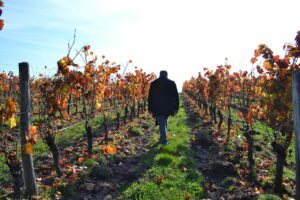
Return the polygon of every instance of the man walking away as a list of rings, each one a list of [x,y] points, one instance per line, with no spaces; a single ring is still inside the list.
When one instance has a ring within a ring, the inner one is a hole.
[[[160,73],[160,77],[151,83],[149,92],[148,101],[148,109],[149,113],[152,113],[153,117],[155,117],[156,121],[160,128],[160,142],[163,144],[167,144],[167,140],[166,136],[167,132],[167,120],[169,116],[174,116],[177,114],[179,107],[179,98],[177,88],[175,82],[171,80],[166,76],[168,76],[167,71],[161,71]]]

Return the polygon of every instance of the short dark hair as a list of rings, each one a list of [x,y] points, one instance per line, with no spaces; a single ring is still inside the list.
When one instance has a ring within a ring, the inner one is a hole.
[[[167,77],[168,75],[167,71],[163,70],[161,71],[160,72],[160,77]]]

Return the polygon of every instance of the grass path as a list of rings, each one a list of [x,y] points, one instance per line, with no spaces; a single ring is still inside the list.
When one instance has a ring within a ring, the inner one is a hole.
[[[150,149],[141,160],[142,164],[149,169],[137,182],[122,188],[122,195],[121,199],[166,200],[202,199],[204,195],[203,183],[204,179],[197,169],[197,164],[193,157],[194,152],[190,149],[190,129],[187,123],[186,114],[182,104],[176,117],[170,117],[168,121],[168,145],[162,145],[158,143],[159,137],[157,126],[154,130],[155,134],[153,138],[150,142]]]

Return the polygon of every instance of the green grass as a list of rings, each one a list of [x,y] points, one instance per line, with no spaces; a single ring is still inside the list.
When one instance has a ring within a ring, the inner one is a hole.
[[[140,179],[139,181],[132,184],[121,189],[122,195],[122,199],[151,200],[173,200],[184,199],[186,195],[190,195],[190,199],[201,199],[204,195],[203,183],[204,179],[202,175],[198,172],[196,164],[192,157],[194,152],[190,149],[189,144],[190,139],[189,136],[190,129],[186,122],[186,115],[183,108],[181,107],[176,117],[169,118],[168,123],[168,144],[166,145],[158,144],[159,134],[155,134],[153,139],[150,143],[151,149],[143,156],[142,161],[143,165],[150,168]]]
[[[72,145],[72,141],[78,140],[82,138],[86,132],[83,121],[81,121],[73,126],[62,131],[59,133],[63,133],[56,136],[58,146],[62,148]],[[95,130],[100,127],[100,126],[103,122],[103,115],[100,116],[95,118],[91,120],[90,124],[91,124],[93,130]],[[107,123],[111,123],[113,119],[112,118],[108,118],[107,121]]]
[[[12,179],[12,177],[10,175],[9,169],[5,163],[3,163],[4,161],[4,156],[0,155],[0,182],[4,182],[11,181]]]
[[[128,129],[129,133],[130,133],[134,136],[141,136],[145,135],[145,134],[142,128],[138,127],[129,127],[129,131]]]
[[[264,194],[259,196],[255,199],[260,200],[280,200],[282,199],[277,196],[272,194]]]

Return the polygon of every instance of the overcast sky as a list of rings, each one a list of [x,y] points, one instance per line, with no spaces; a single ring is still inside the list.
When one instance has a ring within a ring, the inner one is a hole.
[[[204,67],[213,68],[217,65],[224,64],[226,56],[234,70],[251,68],[250,60],[253,54],[253,50],[261,43],[267,44],[277,54],[283,54],[282,46],[287,42],[293,42],[297,31],[300,30],[299,10],[300,6],[300,0],[287,0],[281,1],[269,0],[150,0],[56,0],[3,0],[5,4],[1,18],[5,20],[5,27],[0,33],[0,70],[18,72],[17,66],[19,62],[25,61],[30,63],[32,74],[45,73],[52,73],[43,67],[47,66],[53,72],[56,68],[56,61],[67,54],[67,44],[72,41],[74,29],[77,29],[76,42],[75,47],[78,49],[88,43],[96,55],[100,56],[105,55],[110,60],[125,65],[130,58],[134,61],[132,66],[138,66],[148,72],[153,72],[157,74],[163,69],[169,71],[169,78],[175,80],[180,91],[183,81],[198,73]]]

